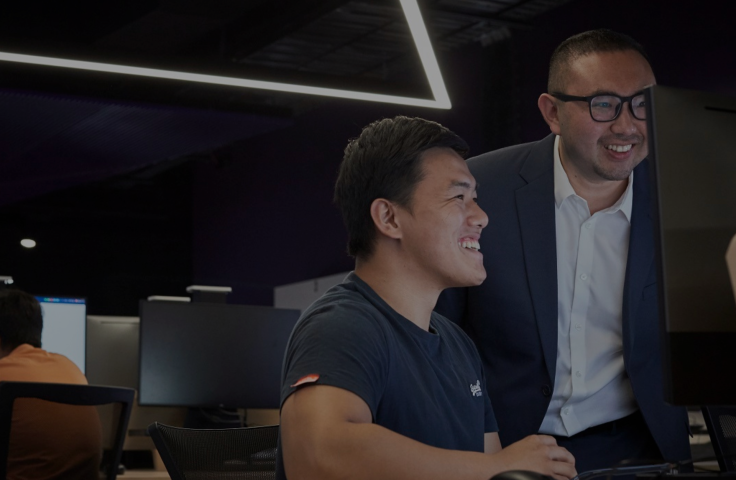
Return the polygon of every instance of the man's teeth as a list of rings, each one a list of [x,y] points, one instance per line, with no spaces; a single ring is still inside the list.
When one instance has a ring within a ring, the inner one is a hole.
[[[620,153],[627,152],[632,148],[632,144],[627,144],[629,145],[610,145],[606,146],[607,149],[615,151]]]
[[[480,246],[479,242],[475,241],[463,241],[457,243],[463,248],[468,248],[476,250],[480,250]]]

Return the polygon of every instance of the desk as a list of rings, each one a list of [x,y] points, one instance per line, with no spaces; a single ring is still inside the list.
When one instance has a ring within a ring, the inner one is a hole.
[[[170,480],[169,474],[165,471],[162,471],[150,469],[146,469],[144,470],[127,470],[124,474],[116,476],[118,479],[125,480],[129,479],[142,480]]]

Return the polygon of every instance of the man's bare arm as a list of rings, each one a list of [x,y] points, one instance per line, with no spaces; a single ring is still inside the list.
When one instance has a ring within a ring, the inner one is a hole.
[[[484,453],[489,454],[494,454],[499,452],[502,448],[498,434],[499,433],[494,432],[492,433],[484,433]]]
[[[558,447],[551,437],[531,436],[501,451],[491,454],[501,443],[494,444],[493,433],[485,436],[486,453],[456,451],[432,447],[413,440],[372,423],[370,409],[360,397],[348,391],[336,387],[315,385],[298,389],[284,403],[281,414],[281,429],[284,466],[289,480],[324,480],[344,478],[373,480],[377,478],[388,480],[436,480],[451,478],[459,480],[486,480],[497,473],[515,469],[534,470],[564,480],[575,475],[573,458],[565,449]]]

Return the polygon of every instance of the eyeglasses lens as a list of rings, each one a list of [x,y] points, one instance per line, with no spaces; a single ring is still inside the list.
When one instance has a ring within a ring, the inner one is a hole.
[[[609,95],[601,95],[593,98],[590,103],[590,109],[593,119],[599,121],[611,121],[617,117],[622,107],[622,101],[620,97]],[[631,112],[636,119],[642,120],[646,120],[646,110],[645,95],[638,95],[631,99]]]
[[[635,97],[631,100],[631,109],[634,117],[640,120],[646,120],[646,106],[645,95],[642,94]]]
[[[601,121],[609,121],[617,116],[621,107],[621,101],[617,96],[604,95],[593,97],[590,103],[591,113],[594,120]]]

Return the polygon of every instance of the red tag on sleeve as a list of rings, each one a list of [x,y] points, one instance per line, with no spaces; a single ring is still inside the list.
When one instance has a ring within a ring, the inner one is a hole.
[[[301,378],[296,382],[292,385],[289,386],[293,388],[309,383],[315,383],[320,378],[319,374],[310,374]]]

